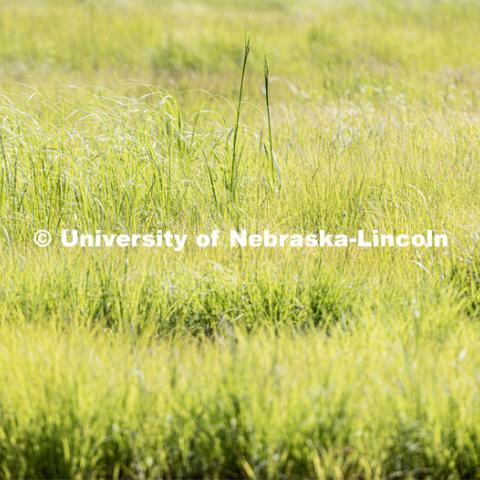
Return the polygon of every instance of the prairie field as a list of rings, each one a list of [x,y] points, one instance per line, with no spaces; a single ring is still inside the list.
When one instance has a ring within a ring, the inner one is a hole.
[[[239,0],[235,1],[89,0],[0,0],[0,479],[238,479],[441,479],[480,478],[480,77],[480,2],[419,0]],[[305,235],[323,230],[353,235],[359,230],[412,234],[434,231],[449,236],[447,248],[230,248],[223,242],[216,248],[200,248],[188,241],[184,249],[127,247],[64,248],[59,239],[63,229],[114,234],[187,233],[190,237],[219,230],[224,237],[231,229]],[[54,241],[44,249],[34,243],[38,230],[48,230]]]

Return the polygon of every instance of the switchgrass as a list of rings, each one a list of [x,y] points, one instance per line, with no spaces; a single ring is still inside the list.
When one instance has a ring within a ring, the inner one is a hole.
[[[472,478],[479,475],[479,370],[480,261],[476,247],[480,214],[477,26],[480,10],[474,2],[234,2],[153,2],[0,2],[0,478]],[[422,233],[429,229],[448,234],[451,245],[445,249],[230,249],[224,245],[230,228],[283,233],[316,233],[319,229],[350,234],[359,229],[398,233]],[[220,247],[201,249],[189,242],[183,253],[161,249],[62,249],[58,235],[63,228],[84,232],[151,233],[161,229],[192,236],[218,228],[222,233]],[[32,243],[38,229],[49,229],[55,242],[42,250]]]

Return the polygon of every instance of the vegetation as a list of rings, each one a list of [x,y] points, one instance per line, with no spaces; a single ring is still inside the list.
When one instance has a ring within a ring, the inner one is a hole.
[[[480,217],[479,114],[480,101],[478,31],[480,4],[475,2],[391,1],[339,2],[287,1],[189,2],[5,0],[0,5],[0,478],[475,478],[480,475],[480,258],[476,244]],[[284,233],[314,233],[320,229],[351,234],[359,229],[401,233],[446,232],[451,242],[447,249],[268,249],[188,248],[180,253],[164,249],[62,248],[57,238],[63,228],[85,232],[150,233],[162,230],[193,234],[233,228]],[[32,239],[39,229],[48,229],[55,239],[49,248],[37,248]]]

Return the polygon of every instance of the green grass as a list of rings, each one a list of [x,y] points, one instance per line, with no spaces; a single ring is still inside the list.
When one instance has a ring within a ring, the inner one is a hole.
[[[352,2],[159,2],[58,2],[38,0],[0,3],[0,478],[477,478],[480,474],[480,326],[480,260],[477,243],[480,220],[479,109],[480,100],[478,34],[480,4],[473,2],[388,1]],[[214,229],[311,233],[319,229],[352,234],[359,229],[412,234],[430,229],[450,235],[448,249],[200,249],[190,245],[180,254],[160,249],[65,249],[56,242],[46,250],[34,247],[33,233],[46,227],[56,238],[63,228],[114,233],[147,233],[162,229],[193,235]]]

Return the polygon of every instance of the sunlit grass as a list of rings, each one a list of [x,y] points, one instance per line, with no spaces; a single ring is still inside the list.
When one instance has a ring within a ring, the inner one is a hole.
[[[479,473],[479,364],[480,260],[476,248],[480,215],[479,162],[478,5],[472,2],[189,2],[24,2],[0,2],[0,478],[410,478],[472,478]],[[269,249],[187,248],[178,254],[164,249],[68,249],[60,247],[57,236],[63,228],[114,233],[151,233],[162,229],[191,235],[235,228],[282,233],[315,233],[320,228],[349,235],[360,229],[399,233],[420,233],[430,229],[450,235],[448,249]],[[31,239],[38,229],[50,229],[56,241],[47,249],[36,248]]]

